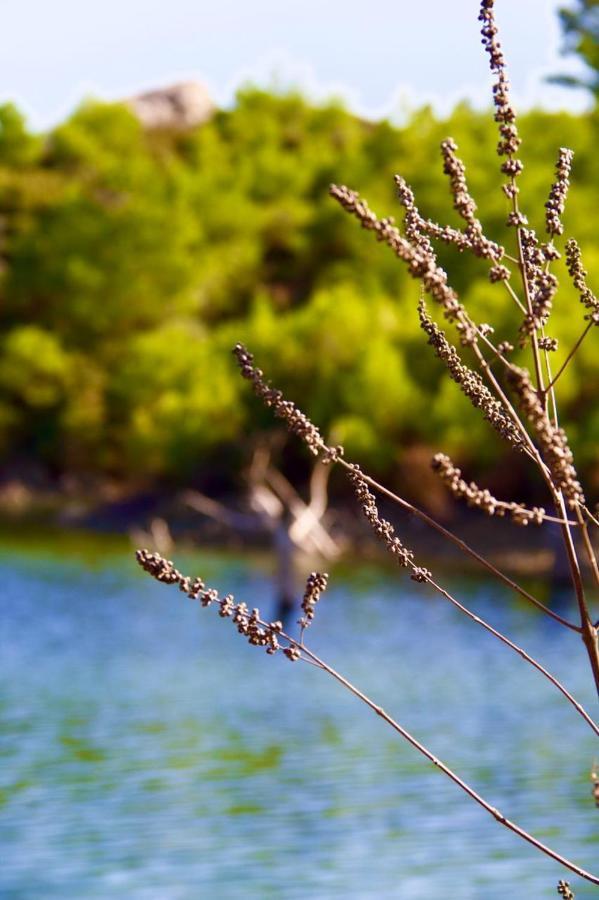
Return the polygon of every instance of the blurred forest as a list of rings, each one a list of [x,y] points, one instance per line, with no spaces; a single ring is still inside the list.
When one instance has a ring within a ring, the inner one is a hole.
[[[403,126],[361,120],[338,104],[314,105],[299,95],[246,88],[232,107],[192,130],[145,130],[125,105],[88,102],[48,135],[31,134],[14,105],[0,107],[0,449],[5,479],[42,471],[51,479],[110,480],[136,488],[200,483],[208,471],[228,486],[255,440],[278,427],[250,396],[229,352],[238,339],[247,343],[271,378],[302,406],[332,441],[345,443],[348,454],[393,482],[400,480],[412,453],[442,449],[469,465],[468,474],[499,465],[504,448],[447,377],[419,329],[416,313],[417,286],[389,250],[360,230],[328,196],[329,182],[345,183],[361,192],[379,214],[400,216],[392,176],[400,172],[413,187],[421,212],[444,223],[458,224],[440,161],[439,142],[449,134],[457,140],[488,236],[505,240],[506,200],[501,191],[493,115],[460,104],[446,121],[437,119],[429,107],[415,110]],[[543,231],[544,209],[560,145],[575,150],[572,188],[564,220],[567,234],[580,240],[591,287],[599,289],[599,246],[596,233],[599,175],[599,116],[533,111],[520,117],[523,148],[522,204],[532,226]],[[560,383],[562,413],[583,470],[597,476],[599,351],[592,335]],[[499,338],[516,341],[518,312],[501,286],[488,283],[487,264],[443,247],[439,251],[452,283],[479,321],[493,321]],[[561,262],[561,286],[548,332],[561,342],[553,360],[556,367],[583,330],[583,311]],[[283,463],[302,472],[301,452]]]

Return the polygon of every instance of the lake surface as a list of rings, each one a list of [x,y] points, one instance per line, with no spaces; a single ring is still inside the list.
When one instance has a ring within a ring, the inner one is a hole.
[[[170,900],[260,898],[419,898],[423,900],[555,897],[558,878],[567,877],[579,898],[599,894],[499,826],[368,709],[320,671],[248,646],[228,621],[139,572],[127,545],[101,539],[29,542],[4,538],[0,548],[2,665],[0,787],[0,898]],[[526,663],[402,572],[368,568],[334,573],[312,629],[311,646],[358,685],[513,820],[586,868],[599,869],[599,813],[591,799],[590,766],[599,749],[591,731],[554,689]],[[593,714],[596,704],[579,638],[485,582],[455,582],[451,585],[475,610],[512,635],[559,676]],[[272,589],[266,564],[229,555],[173,555],[180,568],[272,615]]]

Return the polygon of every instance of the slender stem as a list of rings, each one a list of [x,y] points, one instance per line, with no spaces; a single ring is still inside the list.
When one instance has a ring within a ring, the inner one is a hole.
[[[550,359],[550,355],[548,351],[544,349],[544,360],[548,383],[545,391],[550,394],[553,418],[553,421],[555,428],[559,428],[559,423],[558,414],[556,394],[552,382],[552,373]],[[543,336],[545,336],[544,329],[543,330]]]
[[[539,452],[513,405],[501,387],[490,367],[486,359],[476,345],[473,345],[473,349],[481,367],[492,387],[506,409],[510,417],[520,432],[524,442],[524,449],[527,454],[541,469],[548,473],[548,471],[541,458]]]
[[[458,609],[517,653],[546,677],[566,698],[574,707],[595,733],[599,737],[599,727],[581,705],[553,675],[524,650],[480,617],[475,614],[457,600],[431,578],[426,581]]]
[[[514,370],[515,366],[503,356],[496,346],[480,331],[479,327],[475,326],[478,337],[481,339],[494,354],[503,364],[507,369]]]
[[[553,387],[575,354],[594,323],[590,321],[568,354],[565,360],[556,374],[545,389],[547,391]]]
[[[524,258],[521,229],[517,228],[517,235],[518,252],[519,260],[519,265],[526,302],[526,307],[529,315],[533,315],[532,302]],[[533,358],[537,382],[537,388],[539,392],[543,392],[543,378],[540,363],[538,339],[535,329],[532,335],[532,344]],[[514,196],[514,208],[517,212],[517,200]]]
[[[579,610],[582,639],[586,647],[598,695],[599,693],[599,650],[597,630],[592,623],[586,602],[580,569],[570,529],[567,524],[561,524],[561,529],[568,557]],[[566,518],[565,503],[561,491],[555,491],[555,496],[560,506],[563,517]]]
[[[470,556],[502,582],[546,614],[573,631],[581,633],[580,627],[570,622],[543,604],[511,578],[503,573],[488,560],[472,548],[464,541],[446,528],[425,512],[403,498],[389,490],[369,476],[362,472],[361,477],[374,489],[388,497],[404,509],[417,517],[457,546],[461,551]],[[337,461],[348,470],[352,470],[352,464],[341,458]]]
[[[589,534],[587,525],[582,514],[582,510],[578,507],[576,509],[576,513],[586,551],[596,584],[599,586],[599,568],[595,552]]]
[[[581,877],[599,885],[599,877],[588,872],[550,848],[508,819],[498,810],[489,803],[428,749],[353,684],[308,648],[279,628],[276,634],[299,652],[298,659],[307,662],[324,671],[336,680],[363,702],[455,783],[478,804],[493,816],[495,820],[541,851]],[[172,564],[158,557],[153,563],[161,562],[162,566],[147,568],[142,562],[142,567],[159,581],[163,581],[165,573],[175,577],[167,583],[176,584],[188,591],[190,581],[174,570]],[[220,607],[221,615],[226,601],[230,604],[232,597],[220,598],[215,590],[213,600]],[[255,610],[255,623],[266,629],[272,629],[274,624],[263,621]],[[230,608],[225,615],[230,615]]]
[[[580,504],[582,509],[588,518],[595,526],[599,527],[599,521],[584,504]]]
[[[520,299],[517,295],[515,291],[506,279],[501,283],[503,283],[513,299],[521,311],[526,314],[526,310]],[[517,263],[517,259],[513,261]]]
[[[383,709],[338,672],[310,651],[304,648],[304,652],[308,654],[314,662],[370,708],[403,738],[447,776],[473,800],[490,814],[497,822],[513,832],[543,853],[581,877],[595,884],[599,884],[599,877],[583,869],[568,859],[553,850],[516,824],[508,819],[480,795],[466,782],[462,779],[448,766],[434,755],[426,746],[421,743]]]
[[[549,474],[543,472],[554,499],[557,509],[561,511],[561,517],[565,520],[560,526],[567,555],[573,584],[579,609],[582,638],[586,648],[597,691],[599,695],[599,650],[597,630],[593,625],[589,615],[579,563],[570,528],[566,521],[567,515],[563,494],[557,487]],[[518,255],[521,277],[528,311],[532,316],[532,304],[522,244],[522,231],[518,227],[517,232]],[[539,397],[546,408],[547,393],[544,387],[540,363],[537,332],[535,328],[532,335],[532,351],[537,380],[537,389]],[[518,209],[517,195],[513,196],[513,208],[517,213]]]

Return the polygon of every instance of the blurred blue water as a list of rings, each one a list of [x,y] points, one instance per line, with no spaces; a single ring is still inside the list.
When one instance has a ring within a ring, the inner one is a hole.
[[[58,549],[17,550],[13,544],[0,555],[2,664],[0,776],[1,898],[169,900],[260,898],[445,898],[554,897],[558,878],[568,877],[580,898],[597,893],[503,829],[342,688],[312,667],[270,657],[244,643],[229,622],[138,572],[130,553],[113,547],[90,556]],[[544,679],[496,641],[404,575],[369,569],[333,576],[313,628],[313,648],[354,681],[511,818],[587,868],[599,868],[599,816],[590,796],[589,770],[598,744],[585,724]],[[592,713],[596,703],[577,636],[520,607],[493,585],[454,580],[453,588],[477,610],[512,635],[560,676]],[[180,567],[272,614],[272,586],[256,561],[221,556],[177,558]]]

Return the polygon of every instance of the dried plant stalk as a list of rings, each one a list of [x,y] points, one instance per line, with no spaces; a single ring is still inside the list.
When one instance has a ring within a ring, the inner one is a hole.
[[[403,234],[391,218],[380,219],[354,190],[333,184],[329,193],[380,242],[385,243],[423,287],[417,314],[429,343],[465,396],[510,448],[520,451],[535,465],[545,484],[556,515],[548,515],[543,508],[498,500],[473,482],[467,483],[446,454],[435,456],[436,469],[455,495],[493,515],[508,515],[519,524],[556,522],[561,530],[580,621],[573,622],[550,609],[430,515],[384,487],[344,458],[343,447],[327,445],[320,431],[300,409],[269,384],[248,350],[240,343],[233,349],[242,374],[251,384],[256,395],[305,443],[312,455],[344,468],[363,513],[376,535],[414,581],[428,585],[535,668],[567,699],[598,737],[599,727],[581,705],[547,669],[509,638],[469,610],[437,582],[429,570],[417,564],[414,554],[397,534],[393,524],[380,516],[373,490],[383,494],[427,524],[484,567],[492,575],[583,640],[598,693],[599,689],[599,621],[593,624],[583,570],[573,533],[578,534],[597,589],[599,585],[599,569],[587,522],[597,522],[589,512],[565,431],[559,425],[556,385],[593,325],[599,324],[599,302],[588,286],[577,242],[569,239],[565,249],[568,271],[579,294],[588,324],[554,377],[547,355],[557,349],[557,340],[546,333],[559,284],[550,267],[560,254],[551,240],[561,237],[573,155],[566,147],[559,150],[555,178],[545,205],[545,225],[550,242],[541,242],[519,207],[518,177],[524,167],[516,156],[521,142],[510,97],[505,61],[495,20],[493,0],[482,0],[480,7],[481,32],[494,80],[493,89],[494,115],[499,131],[498,153],[506,180],[502,187],[510,205],[506,221],[514,247],[512,253],[486,236],[466,181],[466,168],[451,137],[442,143],[443,170],[448,177],[454,207],[464,222],[464,230],[438,224],[420,213],[409,185],[400,175],[396,177],[398,197],[404,212]],[[302,604],[299,639],[285,631],[281,622],[264,622],[258,609],[249,610],[247,606],[179,573],[171,562],[147,551],[138,551],[138,563],[158,581],[175,585],[204,606],[217,605],[220,617],[231,618],[239,633],[271,655],[281,650],[290,661],[304,661],[327,673],[350,691],[505,827],[582,878],[599,885],[599,878],[552,850],[505,817],[374,702],[306,646],[303,636],[313,621],[320,596],[327,586],[327,576],[314,572],[308,578]],[[489,261],[489,281],[503,285],[523,315],[517,333],[495,345],[492,326],[474,322],[438,261],[433,241],[440,241]],[[424,293],[433,298],[450,325],[456,328],[463,354],[453,345],[426,309]],[[516,342],[529,354],[530,369],[512,364],[507,357]],[[563,898],[574,897],[568,882],[559,881],[558,892]],[[506,262],[515,265],[520,283],[517,287]],[[493,370],[487,355],[502,366],[501,376]],[[470,353],[475,370],[462,356]],[[597,773],[594,765],[593,776],[597,798]]]
[[[216,605],[222,618],[231,618],[239,633],[255,646],[265,647],[268,654],[276,653],[280,648],[291,662],[302,661],[310,663],[328,674],[355,695],[458,786],[498,822],[543,853],[586,880],[599,885],[599,877],[592,874],[548,846],[507,818],[421,743],[380,706],[306,646],[303,641],[294,638],[283,630],[282,622],[264,622],[257,607],[250,614],[245,603],[235,604],[233,595],[229,594],[222,598],[216,589],[206,587],[201,578],[192,579],[183,575],[176,569],[171,561],[147,550],[137,550],[136,557],[141,567],[160,583],[175,584],[192,599],[199,599],[203,607]],[[307,592],[312,589],[315,580],[310,576],[307,586]]]

